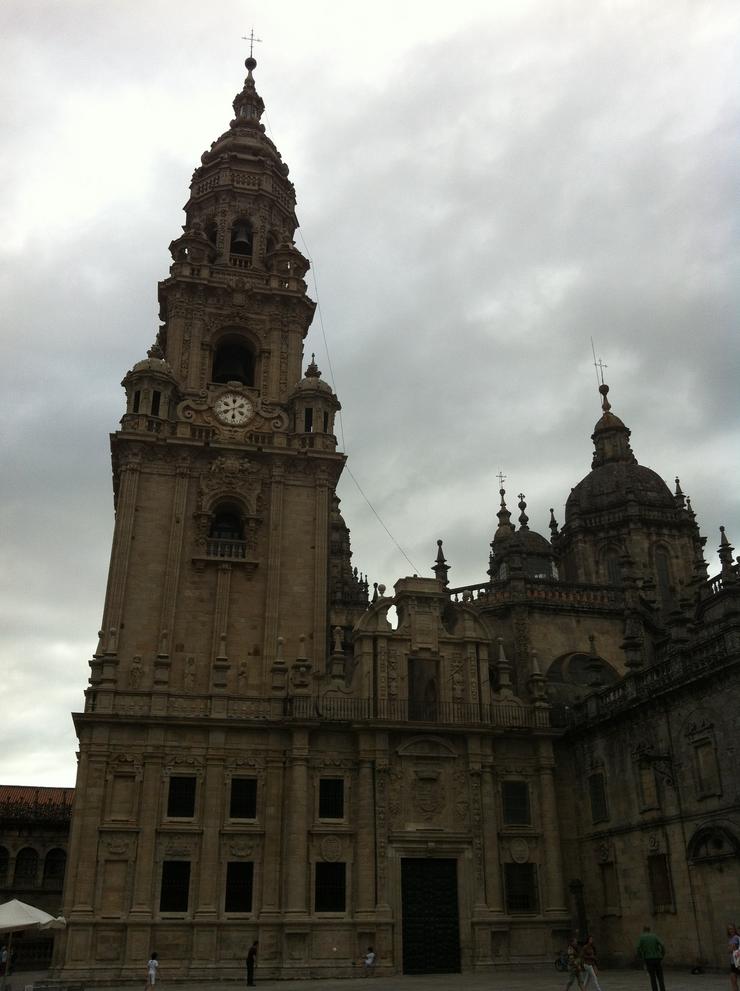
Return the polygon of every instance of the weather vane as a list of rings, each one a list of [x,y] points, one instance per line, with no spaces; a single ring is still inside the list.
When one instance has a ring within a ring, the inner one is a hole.
[[[253,28],[252,28],[249,36],[242,36],[242,40],[249,41],[250,45],[250,50],[249,57],[253,59],[253,47],[254,43],[261,43],[262,39],[255,37]]]

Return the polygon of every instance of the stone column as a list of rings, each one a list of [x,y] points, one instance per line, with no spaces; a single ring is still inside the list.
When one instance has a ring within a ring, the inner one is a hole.
[[[266,776],[264,788],[264,810],[260,812],[260,817],[265,828],[262,862],[262,889],[261,916],[270,913],[278,914],[281,907],[280,891],[283,842],[283,816],[282,799],[285,775],[283,756],[277,750],[267,758]],[[275,747],[280,746],[277,740]]]
[[[145,758],[139,809],[139,828],[133,888],[133,899],[129,918],[133,920],[151,919],[154,899],[153,887],[153,873],[156,856],[156,844],[157,826],[160,820],[160,798],[162,786],[162,765],[159,759]]]
[[[308,873],[307,852],[307,838],[309,807],[312,796],[308,788],[308,730],[296,729],[293,734],[292,748],[288,760],[288,788],[286,846],[284,853],[285,873],[285,900],[286,912],[293,915],[305,915],[307,911],[307,877]]]
[[[189,464],[184,461],[177,465],[171,520],[160,615],[160,655],[172,653],[172,638],[175,624],[178,587],[182,555],[182,550],[189,479]]]
[[[91,917],[93,913],[97,870],[97,853],[99,837],[98,824],[101,820],[104,789],[106,761],[104,757],[90,757],[82,747],[81,770],[76,787],[74,820],[77,825],[73,855],[67,874],[73,886],[68,898],[71,903],[71,915]]]
[[[116,525],[114,535],[104,618],[104,641],[106,645],[106,654],[117,654],[118,643],[129,558],[133,532],[140,466],[137,460],[132,459],[122,465],[120,471],[120,482],[116,507]]]
[[[357,800],[357,855],[355,868],[357,873],[357,894],[356,917],[374,914],[376,899],[376,863],[375,840],[373,760],[368,757],[360,757],[357,784],[358,793]]]
[[[276,655],[279,617],[281,546],[283,519],[284,487],[284,469],[282,464],[277,464],[272,467],[270,498],[269,528],[266,570],[265,608],[263,654],[263,673],[262,684],[270,685],[271,667]]]
[[[315,553],[313,647],[313,660],[315,670],[322,672],[326,670],[327,650],[326,640],[328,623],[327,602],[328,579],[327,570],[329,539],[328,533],[329,517],[328,475],[325,469],[319,468],[316,479],[315,502]]]
[[[561,850],[554,779],[554,759],[551,740],[541,739],[538,745],[540,800],[543,842],[547,857],[544,864],[546,876],[545,895],[545,913],[561,914],[567,911],[565,900]]]
[[[218,901],[221,895],[220,832],[222,817],[223,789],[223,760],[219,757],[210,757],[207,761],[203,783],[202,808],[202,821],[203,829],[200,855],[199,874],[198,903],[195,916],[199,920],[216,920],[219,908]],[[211,745],[217,744],[223,745],[223,733],[219,733],[221,741],[214,741],[212,733]]]
[[[488,907],[492,912],[503,913],[504,909],[500,860],[498,838],[499,826],[497,812],[496,792],[493,765],[484,763],[482,770],[481,783],[483,818],[484,856],[486,884],[486,899]]]

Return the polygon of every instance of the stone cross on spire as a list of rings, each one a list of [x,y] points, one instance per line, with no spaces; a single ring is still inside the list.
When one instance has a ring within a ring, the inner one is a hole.
[[[253,47],[254,43],[261,43],[262,39],[255,37],[253,28],[251,28],[249,36],[242,36],[242,40],[249,41],[250,45],[250,49],[249,58],[253,60]]]

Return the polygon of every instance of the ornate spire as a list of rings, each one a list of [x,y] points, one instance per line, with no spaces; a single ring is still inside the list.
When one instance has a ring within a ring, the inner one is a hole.
[[[720,544],[718,551],[723,574],[728,574],[732,572],[733,564],[733,552],[734,548],[731,544],[726,535],[724,526],[719,527],[721,533]]]
[[[529,518],[526,513],[526,503],[524,493],[519,493],[518,498],[519,498],[518,507],[520,510],[519,522],[521,530],[527,530]]]
[[[445,586],[449,584],[447,576],[449,569],[449,565],[447,565],[442,549],[443,541],[438,538],[437,543],[438,548],[435,562],[433,566],[433,570],[437,579]]]
[[[497,517],[499,521],[498,528],[499,533],[508,530],[513,532],[515,528],[511,522],[511,514],[508,510],[505,500],[505,490],[503,486],[499,489],[500,501],[500,508],[497,514]]]
[[[235,117],[231,124],[231,128],[243,126],[261,127],[260,122],[261,115],[264,111],[264,103],[257,92],[252,73],[258,64],[251,54],[244,62],[247,69],[247,74],[242,91],[235,98],[233,102]]]
[[[550,517],[549,528],[551,532],[551,539],[554,540],[559,534],[558,528],[558,524],[554,515],[554,508],[550,506]]]
[[[608,400],[609,385],[602,383],[599,387],[599,391],[602,397],[602,416],[596,425],[592,437],[595,449],[592,461],[592,468],[596,468],[605,464],[619,462],[633,464],[637,462],[629,444],[630,431],[619,418],[611,412],[611,405]]]
[[[686,509],[686,499],[680,485],[680,481],[677,476],[675,479],[675,487],[674,500],[678,509]]]
[[[307,367],[305,373],[305,377],[321,378],[321,373],[316,364],[315,359],[315,353],[312,353],[311,357],[311,361]]]

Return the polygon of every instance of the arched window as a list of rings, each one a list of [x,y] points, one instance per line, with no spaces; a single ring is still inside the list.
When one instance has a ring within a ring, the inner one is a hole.
[[[243,540],[243,529],[239,511],[234,507],[230,505],[219,507],[214,514],[211,524],[209,535],[212,539],[225,540]]]
[[[15,866],[14,881],[14,885],[25,887],[35,885],[38,869],[38,855],[35,849],[29,848],[24,848],[17,854]]]
[[[654,557],[657,589],[659,598],[663,607],[668,608],[672,605],[673,597],[673,592],[671,581],[669,558],[667,551],[664,548],[660,547],[655,550]]]
[[[618,552],[611,549],[607,551],[606,562],[607,576],[608,584],[620,586],[622,583],[622,570],[620,562],[620,556]]]
[[[231,229],[230,248],[230,254],[251,257],[253,241],[251,224],[245,219],[240,219],[235,221]]]
[[[46,887],[61,887],[63,881],[66,864],[66,854],[64,850],[57,848],[49,851],[44,859],[43,884]]]
[[[212,379],[214,383],[225,384],[232,381],[249,386],[254,385],[254,353],[243,338],[230,336],[222,339],[218,344],[213,359]]]

